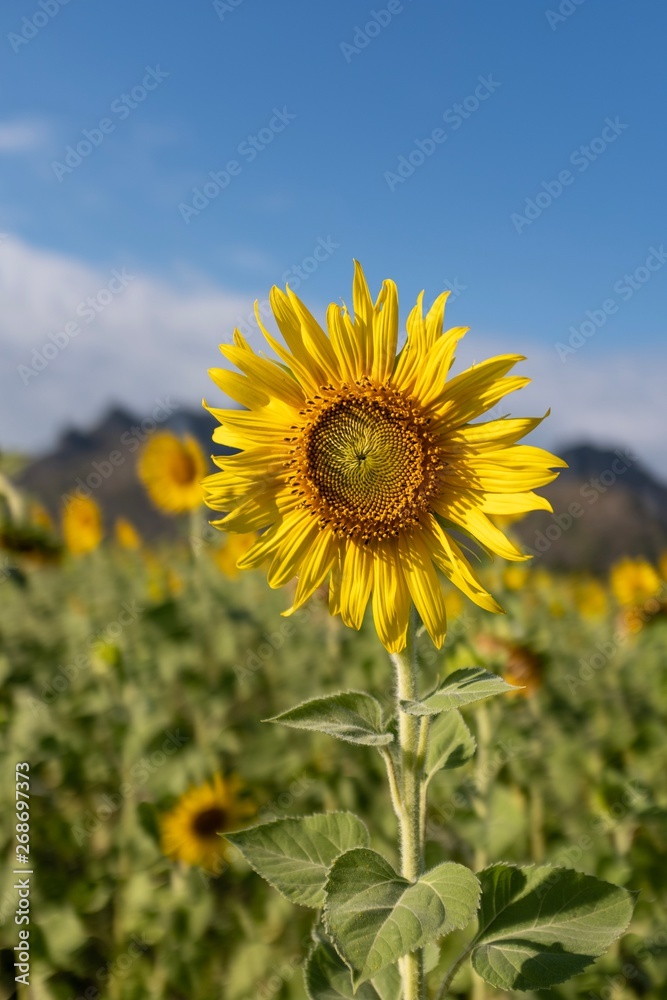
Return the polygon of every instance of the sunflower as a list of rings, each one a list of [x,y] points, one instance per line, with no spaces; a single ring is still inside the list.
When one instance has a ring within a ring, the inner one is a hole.
[[[250,569],[269,559],[268,583],[275,588],[299,577],[290,613],[302,605],[329,576],[330,610],[349,626],[359,628],[371,596],[375,626],[386,649],[395,653],[405,646],[410,607],[414,604],[435,645],[440,647],[446,635],[446,608],[438,570],[480,607],[496,612],[502,610],[480,581],[451,533],[453,528],[506,559],[521,561],[527,558],[491,521],[492,516],[552,507],[532,490],[551,482],[565,463],[542,449],[517,444],[541,419],[497,419],[471,424],[507,394],[528,384],[525,377],[507,374],[523,356],[503,354],[447,380],[457,345],[467,328],[442,329],[447,291],[439,296],[424,318],[421,294],[407,321],[407,340],[398,354],[398,300],[396,284],[386,280],[374,304],[362,270],[356,263],[353,287],[353,314],[335,304],[328,306],[328,336],[294,293],[272,288],[269,301],[287,348],[265,329],[257,308],[257,322],[281,364],[253,352],[237,329],[233,345],[221,345],[221,353],[240,370],[212,369],[213,382],[245,409],[209,409],[220,423],[212,438],[239,451],[215,460],[221,471],[205,480],[206,502],[226,515],[213,523],[222,529],[243,532],[262,530],[263,534],[237,565]]]
[[[161,843],[163,853],[174,860],[178,860],[192,866],[199,866],[210,872],[219,873],[226,854],[227,844],[219,834],[236,828],[254,813],[252,805],[240,795],[242,784],[237,777],[224,778],[217,773],[210,781],[190,789],[182,796],[173,809],[161,819]]]
[[[115,538],[117,543],[123,548],[127,550],[135,551],[140,548],[142,543],[140,535],[132,523],[124,517],[117,517],[115,524]]]
[[[226,542],[222,547],[215,549],[213,557],[216,564],[225,577],[229,579],[234,579],[239,575],[240,571],[237,565],[238,561],[252,546],[258,540],[257,532],[246,534],[229,535]]]
[[[612,590],[618,603],[623,606],[638,606],[658,594],[661,588],[660,576],[654,567],[644,559],[637,559],[625,558],[616,563],[611,569],[610,580]]]
[[[586,576],[573,582],[573,596],[577,610],[583,618],[594,620],[604,617],[607,613],[609,604],[607,590],[603,584],[595,578]]]
[[[98,548],[103,538],[103,527],[101,511],[97,503],[91,498],[75,496],[69,499],[64,508],[62,515],[62,527],[65,544],[67,548],[72,554],[77,555],[88,553]]]
[[[514,591],[524,591],[529,578],[529,569],[524,565],[513,565],[506,568],[503,574],[503,582],[506,589]]]
[[[138,463],[139,476],[155,506],[166,514],[174,515],[195,509],[201,504],[201,481],[207,473],[207,463],[203,452],[197,441],[191,435],[186,435],[181,439],[169,431],[161,431],[154,434],[143,448]]]

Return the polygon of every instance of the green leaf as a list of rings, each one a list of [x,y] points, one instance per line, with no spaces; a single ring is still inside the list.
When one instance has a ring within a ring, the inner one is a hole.
[[[416,702],[405,702],[401,705],[406,713],[416,715],[431,715],[459,708],[517,688],[509,684],[499,675],[479,667],[457,670],[447,677],[435,692],[422,701]]]
[[[398,969],[396,965],[392,965],[380,972],[374,981],[363,983],[355,992],[350,969],[344,962],[324,933],[321,931],[316,934],[316,944],[308,957],[304,972],[307,996],[312,1000],[400,1000],[402,988]]]
[[[330,866],[341,853],[369,844],[369,835],[366,827],[359,818],[350,813],[339,812],[278,820],[239,832],[225,834],[226,839],[236,846],[255,871],[291,901],[305,906],[320,907],[324,901],[324,886]]]
[[[440,714],[431,722],[428,747],[425,763],[425,775],[427,783],[440,769],[451,769],[461,766],[473,757],[476,747],[475,739],[457,710]]]
[[[279,723],[295,728],[325,733],[347,742],[364,745],[381,746],[389,744],[395,737],[384,728],[381,706],[377,700],[366,693],[350,691],[313,699],[305,702],[277,716],[266,721]]]
[[[325,888],[326,900],[323,914],[326,927],[339,953],[352,970],[354,988],[373,978],[386,967],[395,964],[400,957],[457,928],[463,928],[477,911],[480,889],[476,876],[465,867],[447,861],[422,875],[416,883],[399,876],[383,857],[370,849],[353,849],[340,856],[332,866]]]
[[[547,988],[560,983],[579,973],[600,956],[627,927],[633,912],[634,896],[629,891],[573,870],[553,866],[527,867],[499,864],[479,873],[482,884],[482,904],[479,917],[480,929],[474,943],[472,963],[476,971],[490,984],[505,990],[533,990]]]

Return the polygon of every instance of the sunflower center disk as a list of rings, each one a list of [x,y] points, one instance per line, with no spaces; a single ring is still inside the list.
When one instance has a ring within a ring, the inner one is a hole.
[[[183,451],[180,451],[171,457],[170,468],[173,479],[180,485],[185,485],[190,483],[194,480],[196,473],[195,463],[192,457]]]
[[[303,504],[318,514],[322,523],[338,534],[365,541],[393,536],[417,523],[435,489],[437,473],[442,464],[425,420],[409,401],[387,386],[375,387],[361,383],[356,389],[329,393],[323,398],[312,402],[303,414],[311,417],[296,442],[296,472],[292,477],[297,492],[304,495]]]
[[[216,837],[224,828],[226,817],[225,811],[220,807],[211,807],[198,813],[194,818],[192,825],[193,832],[197,835],[203,838],[207,838]]]

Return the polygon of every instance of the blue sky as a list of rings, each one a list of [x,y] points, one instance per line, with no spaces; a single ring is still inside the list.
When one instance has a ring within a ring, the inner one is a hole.
[[[207,388],[205,368],[217,363],[216,346],[286,272],[316,313],[332,299],[349,298],[352,257],[361,259],[373,284],[390,275],[398,281],[404,314],[422,287],[430,298],[452,285],[451,321],[471,326],[469,359],[519,348],[534,360],[525,369],[538,380],[525,397],[532,409],[555,411],[550,440],[590,439],[631,445],[667,475],[664,402],[666,242],[664,41],[667,31],[667,7],[657,0],[632,5],[620,0],[512,0],[398,0],[277,3],[261,0],[102,4],[71,0],[10,0],[0,12],[0,44],[4,46],[0,108],[0,280],[9,305],[0,331],[9,361],[2,436],[4,446],[46,448],[65,423],[91,421],[112,399],[145,409],[162,391],[196,407]],[[26,375],[39,350],[76,313],[80,300],[105,288],[122,268],[131,278],[41,371]]]

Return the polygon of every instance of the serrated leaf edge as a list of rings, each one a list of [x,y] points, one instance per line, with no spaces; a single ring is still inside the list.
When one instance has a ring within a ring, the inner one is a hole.
[[[329,939],[334,949],[344,963],[351,971],[352,981],[355,992],[365,982],[371,982],[387,965],[376,971],[372,976],[365,979],[355,979],[355,970],[351,967],[349,962],[340,951],[335,939],[328,925],[327,892],[325,883],[325,902],[322,909],[322,923]],[[478,875],[466,866],[456,862],[447,861],[439,863],[421,874],[420,879],[444,864],[452,864],[470,871],[477,879],[479,884],[476,909],[469,919],[470,920],[478,913],[482,897],[482,889]],[[418,878],[414,883],[407,880],[399,873],[395,869],[391,862],[378,852],[370,848],[353,848],[348,851],[342,852],[332,863],[327,880],[328,882],[331,871],[335,863],[339,861],[345,854],[350,853],[354,850],[367,849],[377,854],[390,865],[397,878],[403,879],[411,885],[417,884]],[[454,931],[464,928],[455,926],[449,931],[443,933],[440,937],[446,936]],[[404,954],[409,954],[426,945],[419,945]],[[440,940],[437,936],[434,940]]]
[[[237,849],[254,872],[282,896],[294,905],[303,906],[307,909],[320,909],[320,907],[313,907],[308,904],[296,903],[287,896],[274,882],[261,872],[246,855],[240,846],[232,839],[236,834],[245,833],[278,825],[288,822],[296,822],[318,816],[326,816],[341,815],[350,816],[357,820],[362,826],[370,844],[370,833],[365,822],[355,814],[347,810],[335,810],[330,812],[311,814],[307,816],[291,816],[281,818],[236,831],[227,831],[223,836]],[[328,878],[328,874],[335,861],[349,851],[341,851],[332,861],[330,866],[326,869],[325,885]],[[354,850],[360,848],[352,848],[348,850]]]
[[[496,862],[475,873],[481,883],[481,875],[498,867],[515,869],[520,871],[533,870],[540,868],[563,872],[573,872],[591,877],[602,883],[627,892],[634,899],[638,898],[641,893],[637,890],[630,890],[622,886],[618,886],[596,876],[591,876],[586,872],[560,865],[542,864],[531,864],[523,865],[513,862]],[[603,956],[613,942],[619,939],[627,932],[633,917],[632,912],[627,921],[610,944],[606,946],[598,955],[591,956],[591,960],[584,965],[577,976]],[[479,930],[470,944],[469,949],[471,963],[474,967],[475,952],[477,948],[476,940],[483,931]],[[486,978],[478,969],[474,970],[490,985],[497,988],[506,989],[503,984]],[[547,989],[564,983],[573,978],[572,975],[566,973],[562,979],[554,980]],[[525,992],[515,987],[519,992]],[[530,991],[535,987],[529,987]]]
[[[314,697],[305,700],[277,715],[260,721],[266,723],[279,724],[305,731],[324,732],[324,735],[330,735],[343,741],[360,745],[364,745],[354,741],[318,730],[316,728],[284,721],[284,716],[315,702],[322,702],[343,695],[356,695],[372,701],[379,708],[381,729],[374,734],[379,736],[388,735],[392,739],[383,745],[389,745],[390,742],[394,742],[394,736],[387,728],[393,716],[385,720],[382,704],[372,695],[367,692],[352,689],[348,689]]]

